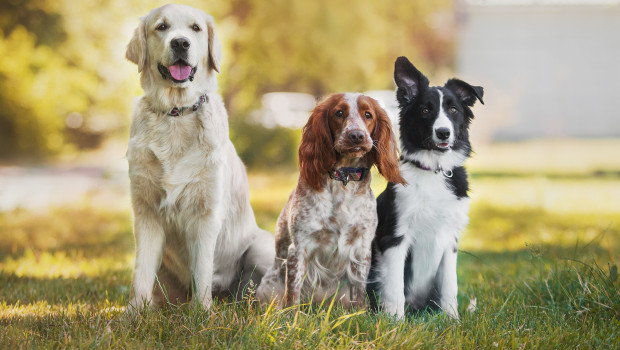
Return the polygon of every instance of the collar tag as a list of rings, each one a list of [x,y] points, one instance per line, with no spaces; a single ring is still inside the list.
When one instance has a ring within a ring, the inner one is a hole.
[[[441,167],[440,166],[438,167],[434,170],[431,168],[424,165],[418,161],[416,160],[411,160],[407,159],[402,156],[400,158],[401,161],[410,163],[417,167],[418,168],[427,171],[432,171],[436,174],[440,173],[444,176],[448,178],[452,178],[453,176],[453,170],[451,169],[445,170]]]
[[[365,167],[354,168],[350,167],[342,167],[337,169],[333,169],[329,171],[330,178],[339,181],[343,182],[344,187],[351,181],[362,181],[365,177],[369,171],[369,168]]]

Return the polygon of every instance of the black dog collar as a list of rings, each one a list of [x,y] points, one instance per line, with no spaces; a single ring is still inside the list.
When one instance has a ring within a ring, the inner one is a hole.
[[[333,169],[329,171],[330,178],[342,182],[345,187],[349,181],[362,181],[366,176],[369,172],[370,168],[366,167],[342,167],[337,169]]]
[[[206,94],[203,94],[196,103],[191,106],[185,107],[174,107],[167,115],[175,117],[179,116],[183,116],[184,111],[188,110],[195,111],[202,106],[202,104],[208,102],[208,98]]]

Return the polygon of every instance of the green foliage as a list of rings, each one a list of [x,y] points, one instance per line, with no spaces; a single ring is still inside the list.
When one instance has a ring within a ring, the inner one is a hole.
[[[236,119],[231,121],[230,125],[231,131],[231,139],[235,146],[237,152],[247,167],[255,169],[264,169],[272,167],[275,165],[294,168],[297,161],[297,150],[301,135],[300,130],[294,130],[282,127],[266,128],[259,124],[250,122],[243,119]]]
[[[411,1],[380,2],[369,0],[358,1],[353,4],[323,0],[307,2],[242,0],[210,2],[195,0],[187,3],[213,14],[224,45],[224,68],[219,78],[221,90],[232,120],[233,134],[244,135],[246,130],[233,130],[249,126],[243,118],[252,110],[259,109],[261,94],[274,91],[291,91],[308,92],[317,96],[336,91],[358,91],[391,87],[393,62],[396,56],[406,54],[427,71],[452,64],[452,32],[443,30],[451,27],[451,2],[445,0],[433,2]],[[0,5],[0,107],[0,159],[44,158],[89,147],[96,147],[108,137],[126,134],[132,99],[140,94],[136,67],[124,59],[125,47],[141,16],[162,3],[153,0],[134,3],[118,0],[85,1],[61,0],[11,0]],[[287,143],[294,133],[274,129],[271,135],[265,130],[263,139],[252,146],[240,145],[244,157],[252,163],[260,156],[279,163],[292,165],[296,147]],[[285,137],[282,147],[276,147],[274,141],[264,142],[271,137]]]
[[[120,3],[116,8],[109,6],[105,11],[97,12],[91,2],[76,2],[68,1],[48,2],[23,0],[2,5],[9,12],[2,12],[0,19],[0,50],[4,53],[0,59],[0,158],[17,159],[21,157],[42,158],[82,146],[98,146],[98,141],[109,132],[121,130],[127,119],[123,117],[131,102],[127,97],[131,86],[123,75],[115,72],[112,46],[119,32],[107,32],[99,20],[106,17],[111,18],[120,11]],[[65,120],[71,113],[81,121],[72,129],[67,128]],[[88,20],[83,14],[96,14],[95,20]],[[83,142],[83,135],[90,139]]]
[[[233,115],[256,107],[256,98],[267,92],[280,91],[298,91],[320,96],[331,92],[391,88],[394,61],[397,56],[408,55],[428,72],[452,64],[452,33],[439,30],[452,27],[451,16],[451,1],[397,1],[385,2],[366,0],[353,3],[320,0],[309,2],[280,0],[274,1],[243,0],[230,2],[222,14],[222,24],[229,49],[226,53],[222,87],[229,108]]]
[[[65,40],[67,34],[64,30],[62,23],[62,17],[54,8],[54,4],[44,0],[13,0],[0,2],[0,27],[6,33],[10,33],[18,27],[24,27],[36,36],[36,45],[42,45],[53,46]]]

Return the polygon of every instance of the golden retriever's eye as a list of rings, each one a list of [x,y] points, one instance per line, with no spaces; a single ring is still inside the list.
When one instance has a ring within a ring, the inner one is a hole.
[[[166,23],[162,23],[156,27],[156,30],[160,31],[164,31],[168,29],[169,27]]]
[[[365,111],[365,118],[368,119],[372,119],[372,115],[371,113],[367,111],[366,113]]]
[[[335,114],[336,117],[341,118],[344,116],[344,112],[342,110],[338,110]]]
[[[192,30],[196,32],[200,32],[201,30],[201,28],[196,24],[195,23],[192,27]]]
[[[449,109],[449,113],[451,114],[455,114],[457,111],[457,110],[455,106],[451,106]]]

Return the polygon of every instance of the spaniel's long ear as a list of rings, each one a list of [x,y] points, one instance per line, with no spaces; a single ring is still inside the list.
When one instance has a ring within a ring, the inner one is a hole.
[[[373,99],[371,99],[376,118],[376,122],[375,127],[372,133],[373,145],[373,149],[370,154],[370,161],[376,165],[379,172],[387,181],[406,185],[406,182],[400,173],[399,166],[399,154],[395,136],[393,132],[390,119],[384,109],[380,107],[378,103]]]
[[[127,46],[126,55],[125,55],[128,60],[138,65],[138,72],[142,71],[146,65],[147,55],[147,42],[146,37],[147,33],[146,26],[146,16],[141,18],[141,22],[135,30],[132,38]]]
[[[214,25],[214,21],[212,16],[205,14],[205,18],[207,27],[208,35],[208,51],[207,55],[208,59],[208,64],[209,68],[214,70],[220,73],[220,64],[222,57],[222,48],[217,35],[215,31]]]
[[[307,123],[302,130],[302,137],[298,153],[299,157],[300,174],[300,178],[316,190],[320,190],[324,187],[327,172],[331,169],[337,160],[337,156],[334,147],[333,137],[330,130],[329,123],[329,115],[332,98],[328,99],[317,105],[314,109]]]

